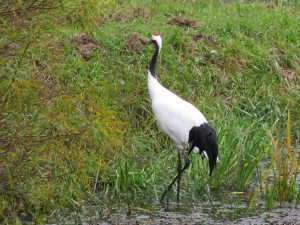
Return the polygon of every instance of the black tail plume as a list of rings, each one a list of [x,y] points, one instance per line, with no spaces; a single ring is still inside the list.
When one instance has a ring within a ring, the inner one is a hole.
[[[190,130],[189,135],[189,143],[191,144],[190,148],[190,152],[194,147],[199,147],[199,154],[201,154],[205,151],[207,155],[209,160],[210,174],[211,175],[213,170],[216,165],[218,154],[218,143],[215,131],[214,130],[208,123],[204,123],[199,126],[195,126]]]

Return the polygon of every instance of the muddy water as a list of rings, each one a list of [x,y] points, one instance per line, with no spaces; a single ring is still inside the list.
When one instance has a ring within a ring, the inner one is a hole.
[[[248,204],[248,200],[244,198],[239,194],[232,193],[224,191],[223,193],[215,192],[211,194],[212,205],[207,196],[196,193],[184,193],[181,197],[181,204],[172,201],[177,197],[173,194],[170,195],[169,204],[166,200],[162,205],[154,199],[144,197],[128,196],[108,198],[97,195],[96,200],[77,210],[69,213],[56,213],[55,219],[48,221],[48,224],[100,224],[104,225],[113,224],[248,224],[300,224],[300,209],[294,209],[295,202],[284,203],[280,207],[279,203],[273,210],[265,210],[264,201],[258,197],[254,205],[247,216],[245,212]]]

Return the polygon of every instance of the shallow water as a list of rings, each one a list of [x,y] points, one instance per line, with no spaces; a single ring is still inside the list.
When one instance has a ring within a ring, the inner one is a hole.
[[[300,209],[295,207],[295,200],[282,203],[276,202],[274,209],[266,209],[265,204],[266,199],[262,198],[261,193],[257,195],[248,214],[245,214],[250,199],[242,196],[248,193],[236,192],[232,192],[232,190],[212,191],[209,196],[204,192],[195,192],[193,188],[181,190],[180,197],[180,203],[176,203],[176,193],[169,193],[169,202],[166,195],[163,203],[159,203],[152,194],[143,196],[132,194],[124,194],[116,196],[108,192],[104,195],[98,194],[94,195],[94,199],[88,202],[84,206],[71,211],[57,212],[53,213],[53,219],[49,220],[47,224],[99,224],[103,225],[114,224],[119,225],[128,224],[132,224],[136,225],[141,224],[239,224],[243,225],[256,224],[300,224]],[[248,190],[257,190],[259,184],[253,181],[250,185]],[[296,193],[298,193],[300,184],[300,179],[296,179]],[[263,165],[267,169],[271,160],[265,160]],[[256,175],[254,173],[252,178],[254,179]]]
[[[285,203],[281,206],[278,204],[273,210],[265,210],[264,202],[259,196],[247,216],[245,212],[248,204],[248,200],[242,197],[241,194],[234,194],[225,191],[221,193],[214,192],[211,195],[213,206],[207,197],[197,193],[186,193],[181,196],[181,204],[174,201],[176,198],[175,194],[170,194],[170,200],[168,204],[167,197],[162,205],[157,200],[144,197],[130,196],[114,197],[110,198],[99,195],[95,196],[95,202],[89,204],[85,207],[82,207],[76,211],[65,213],[56,213],[55,218],[48,222],[48,224],[100,224],[104,225],[111,224],[292,224],[300,224],[300,210],[294,208],[295,201]]]

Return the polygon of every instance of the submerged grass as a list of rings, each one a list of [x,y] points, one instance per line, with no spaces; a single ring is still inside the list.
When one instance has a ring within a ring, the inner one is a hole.
[[[191,186],[197,190],[228,189],[245,193],[269,177],[273,169],[274,184],[266,186],[268,207],[275,200],[285,200],[297,197],[297,205],[300,198],[297,179],[299,156],[295,148],[299,140],[300,111],[299,38],[300,21],[298,4],[252,1],[193,1],[184,3],[173,1],[92,1],[65,1],[50,10],[22,14],[7,18],[1,16],[0,61],[1,102],[0,133],[1,158],[0,175],[0,221],[4,223],[19,222],[25,218],[41,222],[55,210],[65,206],[77,207],[85,204],[86,194],[97,193],[113,195],[135,193],[139,195],[150,195],[157,200],[176,173],[177,161],[172,142],[163,136],[157,127],[152,112],[147,89],[147,68],[153,52],[153,46],[144,45],[143,40],[157,32],[163,37],[163,47],[157,66],[158,80],[167,88],[195,105],[205,116],[217,131],[220,149],[220,162],[210,178],[208,174],[207,161],[200,159],[199,155],[192,154],[192,164],[182,178],[182,195],[189,193]],[[275,147],[266,130],[286,141],[287,154],[277,154],[281,148]],[[195,20],[197,26],[181,26],[166,23],[174,17]],[[261,163],[269,159],[271,163],[267,172]],[[135,35],[138,39],[130,45],[127,40]],[[281,136],[285,133],[286,120],[288,124],[287,138]],[[128,204],[128,210],[140,208]]]

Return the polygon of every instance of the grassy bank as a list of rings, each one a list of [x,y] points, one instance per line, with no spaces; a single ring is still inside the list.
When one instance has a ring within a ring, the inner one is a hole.
[[[270,159],[274,170],[279,154],[272,156],[276,148],[269,134],[278,140],[279,150],[284,144],[281,139],[291,143],[279,153],[282,161],[289,161],[291,166],[286,169],[291,179],[286,185],[274,180],[264,192],[272,193],[272,199],[277,200],[275,193],[278,185],[293,187],[293,191],[288,191],[287,200],[299,196],[295,191],[297,175],[295,166],[300,161],[288,151],[295,152],[299,138],[300,116],[299,37],[299,6],[295,3],[287,3],[234,1],[222,2],[193,1],[189,2],[163,1],[74,1],[66,1],[56,5],[49,5],[29,11],[35,4],[0,11],[1,22],[0,45],[0,101],[1,105],[0,120],[0,221],[6,223],[16,222],[26,219],[41,222],[55,210],[65,207],[77,207],[85,203],[92,193],[98,192],[118,194],[130,192],[153,195],[157,199],[175,174],[177,161],[172,142],[163,136],[157,127],[152,112],[147,89],[147,69],[155,47],[144,44],[153,33],[159,33],[163,40],[163,47],[157,66],[158,80],[166,87],[201,110],[217,132],[220,149],[220,162],[210,179],[207,174],[207,161],[202,162],[196,154],[192,156],[192,165],[184,175],[182,181],[183,193],[193,186],[197,189],[224,188],[254,192],[250,184],[264,181],[269,171],[262,168],[261,161]],[[291,117],[288,123],[288,109]]]

